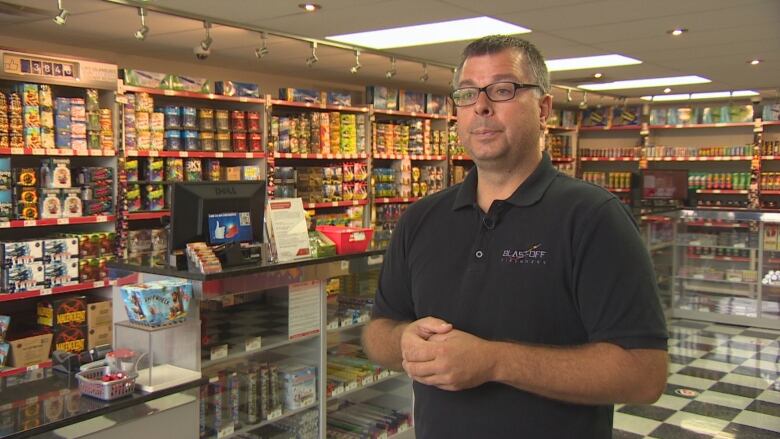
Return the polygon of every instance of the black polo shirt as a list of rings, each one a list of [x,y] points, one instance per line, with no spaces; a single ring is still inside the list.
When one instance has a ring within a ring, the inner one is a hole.
[[[477,169],[471,171],[464,182],[414,203],[401,218],[385,256],[373,316],[408,322],[431,315],[452,323],[456,328],[488,340],[508,340],[537,344],[565,346],[607,341],[626,348],[666,349],[665,321],[657,293],[653,266],[631,215],[619,200],[603,188],[568,177],[554,169],[546,153],[538,167],[508,199],[494,202],[486,214],[476,204]],[[420,438],[612,438],[612,406],[586,406],[555,401],[494,382],[464,391],[452,392],[414,382],[416,434]]]

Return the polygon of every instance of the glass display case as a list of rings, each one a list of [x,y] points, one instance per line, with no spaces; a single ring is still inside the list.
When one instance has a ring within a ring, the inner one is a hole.
[[[194,298],[187,323],[173,329],[143,330],[118,326],[117,334],[126,332],[125,340],[150,340],[153,345],[174,350],[179,346],[197,345],[194,364],[207,382],[199,388],[197,424],[199,438],[267,437],[327,438],[350,432],[366,437],[386,437],[412,433],[412,404],[411,383],[406,375],[391,372],[369,362],[360,344],[361,328],[368,322],[383,257],[383,250],[366,253],[233,269],[208,275],[118,263],[112,265],[115,269],[140,271],[143,282],[162,278],[191,280]],[[163,349],[155,348],[155,357],[165,364],[169,359]],[[125,310],[115,306],[115,319],[120,320]],[[139,342],[129,347],[135,350],[148,349]]]
[[[682,210],[675,222],[674,249],[673,316],[677,317],[770,328],[780,328],[780,251],[777,242],[777,233],[780,220],[780,214],[756,211]]]

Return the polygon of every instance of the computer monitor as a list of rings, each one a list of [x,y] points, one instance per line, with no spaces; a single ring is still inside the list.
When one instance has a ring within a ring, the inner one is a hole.
[[[265,199],[266,201],[266,187],[264,181],[245,181],[243,182],[200,182],[174,183],[172,189],[170,230],[171,228],[170,250],[174,251],[186,248],[186,244],[192,242],[206,242],[212,245],[241,242],[263,242]]]
[[[685,201],[688,197],[688,170],[646,170],[642,172],[642,198],[646,200],[672,200]]]

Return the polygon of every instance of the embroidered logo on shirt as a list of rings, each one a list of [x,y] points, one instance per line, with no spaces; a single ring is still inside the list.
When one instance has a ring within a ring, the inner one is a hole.
[[[502,253],[501,261],[506,263],[521,264],[547,264],[547,258],[548,252],[542,249],[542,244],[535,244],[524,250],[505,249]]]

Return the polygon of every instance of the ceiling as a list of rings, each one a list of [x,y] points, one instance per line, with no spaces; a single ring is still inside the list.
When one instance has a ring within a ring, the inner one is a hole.
[[[760,91],[764,97],[776,98],[780,87],[780,0],[549,0],[497,0],[478,2],[471,0],[318,0],[323,9],[311,14],[302,11],[295,0],[234,0],[217,2],[201,0],[61,0],[71,14],[65,26],[56,26],[51,19],[57,12],[57,0],[0,0],[0,46],[2,36],[63,43],[125,54],[169,59],[249,70],[261,63],[265,71],[286,75],[302,76],[313,75],[323,79],[358,84],[377,84],[422,87],[418,79],[424,70],[418,61],[431,61],[428,71],[430,79],[424,88],[447,90],[452,74],[450,66],[458,64],[460,52],[468,42],[461,42],[393,49],[384,52],[364,51],[360,58],[362,68],[355,76],[348,73],[355,57],[352,51],[320,44],[316,52],[320,61],[309,70],[303,62],[312,50],[307,42],[281,36],[292,35],[321,40],[330,35],[485,15],[532,29],[523,37],[536,44],[548,59],[617,53],[642,60],[640,65],[600,69],[606,81],[666,76],[699,75],[713,80],[710,84],[673,87],[672,93],[750,89]],[[192,18],[207,18],[216,23],[210,31],[214,40],[211,56],[205,61],[196,61],[191,50],[204,36],[203,23]],[[570,86],[595,81],[592,77],[597,69],[552,73],[553,83]],[[145,42],[136,41],[132,35],[140,25],[136,5],[148,7],[147,24],[151,29]],[[261,42],[260,33],[231,27],[224,24],[271,32],[267,42],[270,54],[258,62],[253,53]],[[612,92],[614,96],[636,97],[648,94],[662,94],[663,87]],[[398,55],[397,76],[389,80],[384,75],[390,64],[388,55]],[[679,37],[668,36],[667,31],[679,27],[688,28],[688,32]],[[755,58],[764,60],[756,67],[746,62]]]

